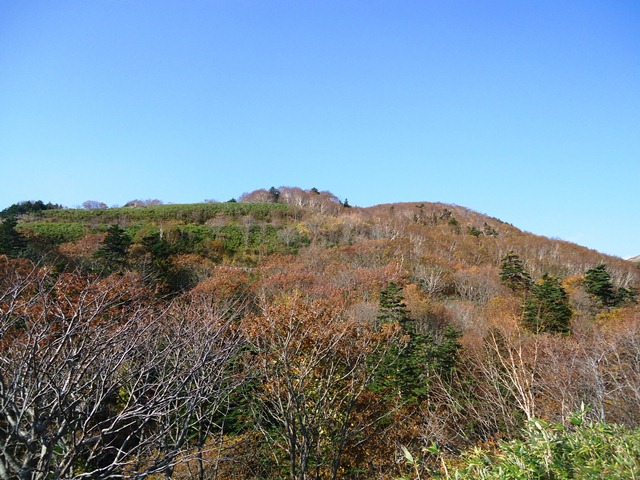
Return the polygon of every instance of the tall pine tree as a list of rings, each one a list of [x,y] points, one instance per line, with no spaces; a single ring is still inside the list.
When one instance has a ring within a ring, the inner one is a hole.
[[[25,239],[20,232],[16,229],[17,221],[15,217],[12,216],[5,219],[0,225],[0,254],[4,254],[13,257],[19,257],[26,251],[27,243]]]
[[[501,266],[500,275],[501,282],[515,292],[525,292],[530,289],[532,282],[531,277],[525,269],[523,264],[518,255],[511,251],[503,258]]]
[[[409,316],[402,292],[402,288],[392,281],[380,293],[378,318],[382,323],[398,322],[402,327],[410,322]]]
[[[411,318],[405,304],[402,289],[393,281],[380,293],[378,320],[384,323],[396,323],[400,326],[403,339],[393,346],[382,360],[382,364],[371,387],[375,391],[379,392],[390,398],[394,397],[404,403],[418,403],[427,397],[429,390],[429,377],[433,372],[447,377],[454,368],[460,346],[458,340],[461,333],[450,327],[445,330],[442,341],[436,342],[430,334],[419,331],[415,320]]]
[[[129,246],[131,245],[131,239],[125,231],[119,225],[115,224],[109,228],[106,236],[101,246],[95,254],[95,257],[101,260],[106,271],[110,272],[119,270],[125,267],[127,260]]]
[[[572,314],[567,295],[559,280],[555,277],[545,274],[540,281],[532,286],[530,294],[525,301],[524,305],[523,320],[523,325],[529,330],[535,333],[569,333]]]
[[[608,273],[604,264],[601,264],[596,267],[590,269],[585,272],[584,281],[585,288],[588,293],[600,301],[604,306],[609,307],[615,306],[618,302],[616,292],[612,283],[610,274]]]

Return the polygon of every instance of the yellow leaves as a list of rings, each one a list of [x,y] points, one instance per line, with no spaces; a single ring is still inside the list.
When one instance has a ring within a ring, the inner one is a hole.
[[[616,308],[599,313],[595,318],[595,322],[603,332],[610,333],[616,335],[624,335],[637,330],[640,326],[640,305],[633,305],[626,307]]]
[[[611,309],[613,310],[604,311],[600,313],[595,316],[595,322],[601,325],[605,330],[610,328],[612,323],[617,322],[624,318],[625,314],[624,309]]]
[[[522,303],[519,298],[510,296],[495,296],[488,301],[484,310],[485,316],[489,325],[508,327],[513,330],[517,329],[519,325],[522,312]]]
[[[583,275],[574,275],[566,277],[562,281],[562,286],[569,296],[573,295],[582,287],[583,279],[584,279]]]

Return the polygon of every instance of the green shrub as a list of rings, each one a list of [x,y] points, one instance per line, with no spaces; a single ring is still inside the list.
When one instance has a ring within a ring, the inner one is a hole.
[[[27,232],[32,232],[37,236],[43,238],[52,244],[57,245],[78,240],[88,233],[88,228],[81,223],[71,222],[32,222],[19,225],[21,230]]]
[[[137,221],[152,222],[173,220],[185,223],[197,223],[201,224],[212,218],[223,216],[233,219],[249,215],[259,221],[270,221],[275,218],[285,218],[295,214],[295,208],[286,204],[274,203],[206,203],[201,204],[189,204],[159,205],[136,207],[125,207],[102,209],[66,209],[48,210],[40,212],[41,217],[64,222],[88,222],[111,223],[118,221]]]
[[[484,480],[503,479],[631,479],[640,477],[640,428],[633,429],[619,425],[603,423],[584,423],[580,415],[575,415],[572,419],[572,425],[566,428],[559,424],[549,424],[540,420],[530,421],[523,433],[523,438],[509,442],[501,441],[496,450],[485,448],[476,448],[464,455],[462,462],[449,469],[446,478]]]

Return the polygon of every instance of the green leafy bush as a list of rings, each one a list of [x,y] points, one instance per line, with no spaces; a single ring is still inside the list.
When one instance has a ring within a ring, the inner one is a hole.
[[[174,220],[186,223],[203,223],[210,219],[221,216],[225,216],[233,219],[249,215],[259,221],[266,221],[276,218],[288,217],[294,214],[295,208],[285,204],[263,203],[214,203],[206,204],[195,204],[155,205],[136,207],[126,207],[102,209],[74,209],[48,210],[40,212],[43,217],[67,222],[92,222],[109,223],[122,220],[131,221],[144,221],[149,222]]]
[[[78,240],[88,233],[88,228],[79,223],[73,222],[31,222],[22,224],[19,227],[24,231],[31,231],[37,236],[42,237],[53,244],[58,245],[62,243],[75,241]]]
[[[466,454],[461,462],[447,472],[446,478],[484,480],[501,479],[631,479],[640,477],[640,429],[605,423],[584,423],[581,414],[571,417],[572,426],[566,428],[560,424],[550,424],[540,420],[530,421],[524,431],[522,439],[509,442],[501,441],[495,450],[488,448],[476,448]]]

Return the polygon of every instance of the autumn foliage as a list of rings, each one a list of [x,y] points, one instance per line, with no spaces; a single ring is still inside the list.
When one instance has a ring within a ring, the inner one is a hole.
[[[479,444],[489,462],[510,441],[527,435],[555,434],[579,412],[584,425],[603,426],[616,424],[627,433],[640,425],[640,308],[635,300],[640,277],[637,265],[565,242],[527,234],[501,221],[458,206],[430,203],[405,203],[364,208],[350,207],[329,192],[293,187],[276,187],[243,194],[239,202],[190,205],[137,204],[119,209],[35,210],[5,225],[15,241],[0,259],[0,478],[235,478],[346,479],[447,478],[464,459],[466,450]]]

